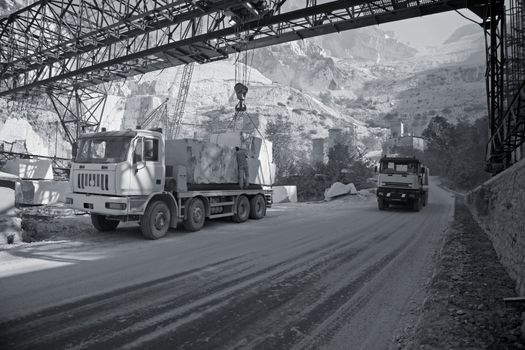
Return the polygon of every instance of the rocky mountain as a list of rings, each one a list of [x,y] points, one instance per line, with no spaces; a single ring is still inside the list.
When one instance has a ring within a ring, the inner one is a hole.
[[[378,64],[385,62],[397,61],[412,58],[417,54],[417,50],[402,43],[397,40],[394,33],[389,31],[384,31],[377,27],[369,27],[365,28],[360,28],[335,34],[329,35],[315,39],[315,42],[325,50],[331,56],[346,59],[351,59],[364,62],[372,62]]]
[[[0,18],[10,14],[16,11],[21,8],[25,7],[34,2],[35,1],[29,0],[0,0]]]
[[[249,112],[244,122],[247,129],[253,129],[254,133],[264,136],[268,122],[280,119],[291,123],[291,138],[295,140],[296,149],[290,150],[300,159],[308,159],[312,138],[328,137],[328,129],[336,127],[355,129],[359,137],[365,137],[373,133],[381,137],[385,137],[385,130],[369,128],[363,123],[328,106],[314,96],[293,87],[273,82],[251,66],[248,70],[250,75],[249,90],[246,100]],[[184,124],[181,136],[190,137],[196,135],[201,138],[206,138],[210,133],[219,132],[226,129],[232,122],[234,114],[234,107],[237,102],[233,89],[235,82],[235,67],[231,59],[206,65],[196,66],[187,102]],[[110,96],[107,104],[108,110],[102,124],[110,129],[116,129],[133,127],[151,110],[169,97],[168,110],[170,110],[176,98],[181,68],[171,68],[162,72],[162,80],[157,73],[151,73],[134,79],[125,84],[126,88],[121,90],[119,95]],[[242,120],[237,125],[241,128]]]

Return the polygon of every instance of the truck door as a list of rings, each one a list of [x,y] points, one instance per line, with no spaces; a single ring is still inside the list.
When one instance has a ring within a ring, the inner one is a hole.
[[[130,174],[130,195],[147,195],[153,192],[163,191],[164,186],[164,163],[161,156],[163,151],[160,148],[162,144],[159,139],[151,137],[137,137],[134,147],[133,158],[133,170]]]

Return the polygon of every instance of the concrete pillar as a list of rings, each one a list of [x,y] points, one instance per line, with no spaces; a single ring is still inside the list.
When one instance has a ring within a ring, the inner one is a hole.
[[[311,160],[312,164],[324,163],[325,154],[324,149],[325,143],[325,139],[323,138],[315,138],[313,139],[312,140],[312,151]]]
[[[402,121],[391,126],[391,134],[392,138],[403,137],[404,135],[404,123],[403,125]]]
[[[345,143],[345,141],[343,135],[343,129],[337,128],[331,128],[333,129],[329,129],[328,146],[329,149],[333,148],[335,144],[340,143]]]

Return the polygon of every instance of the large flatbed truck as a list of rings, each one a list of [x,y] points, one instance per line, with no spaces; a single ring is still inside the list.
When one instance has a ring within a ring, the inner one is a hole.
[[[414,157],[385,157],[380,159],[377,189],[377,198],[379,210],[386,210],[390,205],[397,204],[405,205],[418,212],[422,207],[427,205],[428,201],[428,177],[429,175],[428,168],[422,165],[420,161]]]
[[[144,130],[143,129],[82,134],[79,139],[76,155],[72,163],[70,178],[70,186],[71,192],[66,195],[66,203],[69,207],[90,213],[93,226],[100,231],[110,231],[116,229],[120,222],[139,221],[143,236],[148,239],[157,239],[163,237],[170,228],[174,228],[181,222],[187,231],[198,231],[203,227],[206,219],[229,217],[235,222],[240,223],[252,219],[262,219],[266,214],[266,210],[271,204],[271,191],[259,185],[252,185],[241,190],[237,184],[224,184],[192,185],[187,183],[187,175],[185,166],[165,165],[165,141],[161,130]]]

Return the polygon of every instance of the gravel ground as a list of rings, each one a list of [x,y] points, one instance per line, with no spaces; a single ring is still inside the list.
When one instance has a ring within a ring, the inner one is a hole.
[[[429,293],[424,305],[411,349],[525,349],[525,339],[521,336],[522,313],[525,309],[522,303],[509,304],[504,302],[502,298],[515,296],[514,284],[500,263],[489,239],[477,224],[464,204],[462,198],[457,198],[456,202],[455,219],[450,231],[445,240],[434,276],[431,283]]]

